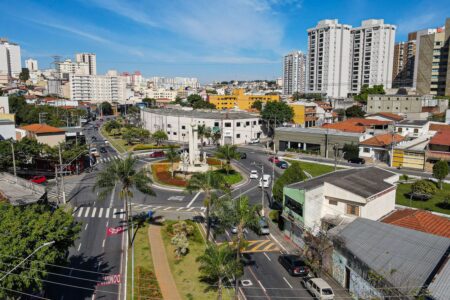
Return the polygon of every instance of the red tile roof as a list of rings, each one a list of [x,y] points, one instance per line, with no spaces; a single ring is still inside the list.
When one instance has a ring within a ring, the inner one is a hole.
[[[406,139],[402,136],[397,134],[394,135],[394,139],[392,134],[381,134],[360,142],[360,144],[370,146],[380,147],[384,147],[392,144],[393,140],[396,142],[404,141],[402,140]]]
[[[404,119],[403,117],[397,114],[386,112],[381,112],[370,115],[371,116],[379,116],[394,120],[395,121],[400,121]]]
[[[365,132],[366,127],[374,126],[379,125],[387,125],[392,123],[392,121],[382,121],[374,119],[355,118],[351,118],[341,122],[330,124],[325,124],[321,127],[326,128],[333,129],[346,132],[350,132],[361,133]]]
[[[436,235],[445,237],[450,238],[450,220],[447,218],[435,215],[430,212],[421,210],[405,209],[401,209],[403,210],[398,210],[384,218],[382,222],[402,227],[424,232]]]
[[[65,131],[59,128],[54,127],[46,124],[33,124],[29,125],[23,126],[20,128],[30,132],[37,133],[61,133],[65,132]]]
[[[432,137],[429,143],[429,144],[436,145],[441,145],[450,146],[450,131],[439,131]]]
[[[440,124],[432,123],[430,122],[429,126],[429,130],[432,131],[450,131],[450,125],[444,124]]]

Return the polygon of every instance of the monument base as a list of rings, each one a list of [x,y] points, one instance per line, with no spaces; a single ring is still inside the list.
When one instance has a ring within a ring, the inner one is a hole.
[[[196,173],[205,172],[209,170],[209,165],[207,164],[198,164],[200,165],[195,165],[179,166],[179,167],[177,171],[191,173]]]

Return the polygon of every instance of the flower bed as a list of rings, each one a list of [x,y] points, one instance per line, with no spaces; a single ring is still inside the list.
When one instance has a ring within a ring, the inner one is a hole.
[[[138,144],[134,146],[133,145],[133,150],[136,151],[143,150],[160,149],[166,149],[169,147],[166,145],[156,145],[142,144]],[[178,144],[175,148],[179,148]]]
[[[213,158],[209,157],[208,159],[207,157],[207,164],[209,165],[218,166],[222,164],[221,160],[217,159],[218,158]]]
[[[185,187],[187,186],[187,181],[176,177],[172,178],[171,175],[170,168],[169,164],[152,164],[151,166],[153,175],[156,181],[165,184],[174,186]]]

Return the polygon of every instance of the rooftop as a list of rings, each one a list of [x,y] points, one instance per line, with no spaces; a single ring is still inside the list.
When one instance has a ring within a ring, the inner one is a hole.
[[[429,130],[436,131],[450,131],[450,125],[443,123],[430,122],[429,129]]]
[[[153,109],[143,108],[142,111],[162,115],[168,116],[189,117],[187,118],[212,119],[216,120],[225,119],[241,119],[260,118],[260,116],[256,114],[253,114],[245,112],[226,111],[226,112],[211,110],[193,110],[173,109],[169,108],[159,109]]]
[[[377,113],[369,115],[369,117],[374,116],[380,116],[385,118],[390,119],[394,121],[400,121],[404,119],[403,117],[397,114],[386,112],[381,112]]]
[[[409,141],[405,141],[395,146],[395,149],[401,149],[413,151],[420,151],[420,152],[424,151],[426,147],[429,143],[431,139],[435,134],[435,131],[428,132],[430,133],[420,135],[420,136],[414,139]]]
[[[393,135],[389,133],[385,134],[381,134],[360,142],[360,144],[369,146],[382,147],[388,146],[392,144],[394,140],[395,144],[396,143],[404,140],[405,138],[402,136],[398,134]]]
[[[288,185],[288,187],[303,190],[311,190],[324,184],[325,182],[349,191],[366,199],[387,189],[394,186],[384,180],[397,175],[395,173],[375,167],[368,167],[366,168],[350,169],[337,171],[320,176],[304,181]]]
[[[290,132],[297,133],[305,133],[322,134],[326,134],[336,136],[361,137],[362,133],[349,132],[345,132],[337,130],[325,128],[313,127],[308,128],[294,127],[279,127],[275,129],[276,133]]]
[[[349,132],[354,132],[363,133],[365,132],[367,127],[378,126],[382,126],[392,124],[392,121],[384,121],[373,119],[356,118],[352,118],[344,121],[330,124],[325,124],[321,127],[325,128],[329,128],[342,131]]]
[[[16,177],[8,173],[0,172],[0,191],[8,200],[12,205],[22,205],[34,203],[40,200],[44,196],[46,192],[44,187],[42,186],[18,177]]]
[[[450,131],[438,131],[431,139],[429,143],[430,144],[435,145],[439,145],[450,146]]]
[[[342,229],[338,227],[331,229],[329,233],[340,238],[343,243],[344,247],[371,269],[384,277],[393,286],[397,287],[403,294],[412,295],[419,292],[417,287],[423,287],[434,274],[435,269],[442,263],[442,259],[448,255],[448,250],[450,246],[450,239],[380,222],[362,218],[357,218]],[[446,286],[446,291],[448,296],[450,286]]]
[[[39,133],[62,133],[65,131],[64,130],[45,124],[32,124],[30,125],[22,126],[21,129],[38,134]]]
[[[424,120],[413,120],[405,119],[407,120],[403,120],[397,123],[396,124],[397,127],[422,127],[428,123],[430,121]]]
[[[12,121],[7,119],[0,119],[0,125],[13,125],[16,123]]]
[[[427,211],[410,209],[402,209],[394,212],[383,219],[382,222],[402,227],[420,231],[444,237],[450,238],[450,219],[433,214]]]

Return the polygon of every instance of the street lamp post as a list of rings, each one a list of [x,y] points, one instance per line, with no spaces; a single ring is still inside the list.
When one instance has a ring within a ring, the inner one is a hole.
[[[264,172],[264,165],[262,164],[258,164],[255,162],[254,162],[251,164],[257,167],[261,168],[261,176],[260,180],[261,184],[261,202],[262,206],[261,213],[263,217],[265,212],[264,205],[264,184],[263,180]]]
[[[3,277],[0,278],[0,282],[2,281],[10,274],[21,265],[38,251],[42,248],[48,246],[49,246],[55,243],[55,241],[51,241],[43,244],[37,248],[29,255],[18,264],[6,273]]]

